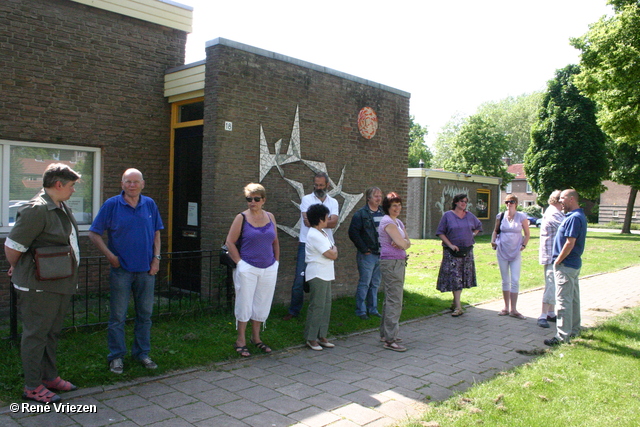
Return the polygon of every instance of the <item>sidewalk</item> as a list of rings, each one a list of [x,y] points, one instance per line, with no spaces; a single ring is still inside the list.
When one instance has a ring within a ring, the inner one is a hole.
[[[400,333],[409,352],[399,353],[383,349],[376,330],[333,340],[337,348],[316,352],[300,347],[279,351],[272,355],[216,365],[213,370],[194,369],[167,376],[102,388],[85,389],[63,394],[63,403],[95,405],[97,413],[10,414],[7,407],[0,410],[0,426],[146,426],[259,426],[340,427],[365,426],[375,427],[389,425],[406,417],[420,414],[425,402],[446,399],[456,392],[493,377],[498,373],[530,361],[533,357],[514,351],[544,348],[542,340],[553,336],[555,329],[542,329],[535,324],[541,307],[541,289],[521,294],[517,307],[528,320],[496,316],[503,303],[499,300],[467,308],[464,316],[437,315],[401,324]],[[583,325],[591,326],[597,319],[615,314],[625,308],[640,305],[640,265],[620,271],[581,279],[581,290]]]

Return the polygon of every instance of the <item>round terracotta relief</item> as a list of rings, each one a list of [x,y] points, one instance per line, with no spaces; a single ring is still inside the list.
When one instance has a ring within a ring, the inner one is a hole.
[[[358,117],[358,128],[362,136],[367,139],[372,139],[375,135],[377,131],[378,125],[378,119],[377,115],[373,109],[369,107],[365,107],[360,110]]]

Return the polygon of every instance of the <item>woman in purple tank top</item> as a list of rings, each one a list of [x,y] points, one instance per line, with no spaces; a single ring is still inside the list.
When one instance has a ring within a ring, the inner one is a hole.
[[[230,228],[226,241],[230,256],[237,264],[233,274],[235,293],[236,293],[235,312],[238,335],[234,347],[241,357],[250,357],[246,341],[246,330],[250,319],[252,323],[250,342],[264,353],[271,353],[272,349],[260,340],[261,325],[265,322],[269,315],[276,284],[280,252],[275,218],[272,214],[262,209],[266,199],[266,192],[262,184],[250,183],[243,189],[249,208],[236,216]]]

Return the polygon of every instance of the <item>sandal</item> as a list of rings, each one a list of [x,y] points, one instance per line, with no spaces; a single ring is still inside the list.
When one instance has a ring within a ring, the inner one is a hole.
[[[44,385],[41,385],[36,388],[32,390],[24,389],[23,396],[22,394],[23,399],[31,400],[42,403],[55,403],[61,401],[61,397],[47,389]]]
[[[394,342],[399,343],[403,341],[402,338],[398,337],[394,339]],[[380,342],[386,342],[385,338],[384,337],[380,337]]]
[[[451,315],[453,317],[458,317],[463,315],[464,313],[465,312],[460,309],[455,309]]]
[[[382,346],[386,349],[387,349],[398,352],[402,352],[407,351],[407,348],[400,345],[395,342],[384,342],[386,343]]]
[[[45,387],[51,390],[64,391],[70,391],[77,390],[78,387],[67,381],[61,379],[61,377],[58,377],[53,380],[49,381],[44,380],[43,383]]]
[[[247,347],[245,346],[238,346],[234,345],[234,347],[237,353],[242,357],[250,357],[251,355]]]
[[[513,312],[508,315],[511,317],[516,318],[522,320],[526,320],[526,317],[520,313],[518,312]]]
[[[271,353],[272,351],[272,349],[268,346],[262,342],[254,342],[253,339],[250,339],[250,342],[263,352],[267,354]]]
[[[509,315],[509,311],[505,309],[501,310],[498,314],[500,316],[505,316]]]

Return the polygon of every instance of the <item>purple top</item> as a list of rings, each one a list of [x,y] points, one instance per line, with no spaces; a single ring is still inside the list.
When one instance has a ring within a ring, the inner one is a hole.
[[[389,215],[385,215],[380,222],[378,229],[380,248],[380,259],[387,259],[394,260],[406,258],[406,250],[392,246],[393,241],[385,229],[386,226],[390,224],[396,224],[402,237],[406,237],[404,224],[399,219],[393,220]]]
[[[451,210],[446,212],[442,217],[436,232],[436,236],[443,234],[447,237],[452,244],[459,247],[461,246],[466,247],[471,246],[475,244],[473,232],[477,230],[482,231],[482,224],[475,215],[467,211],[464,217],[460,218]]]
[[[273,248],[273,243],[276,237],[273,223],[270,218],[269,223],[261,227],[255,227],[245,220],[242,232],[242,240],[240,249],[241,259],[251,265],[257,268],[267,268],[275,263],[275,256]]]

